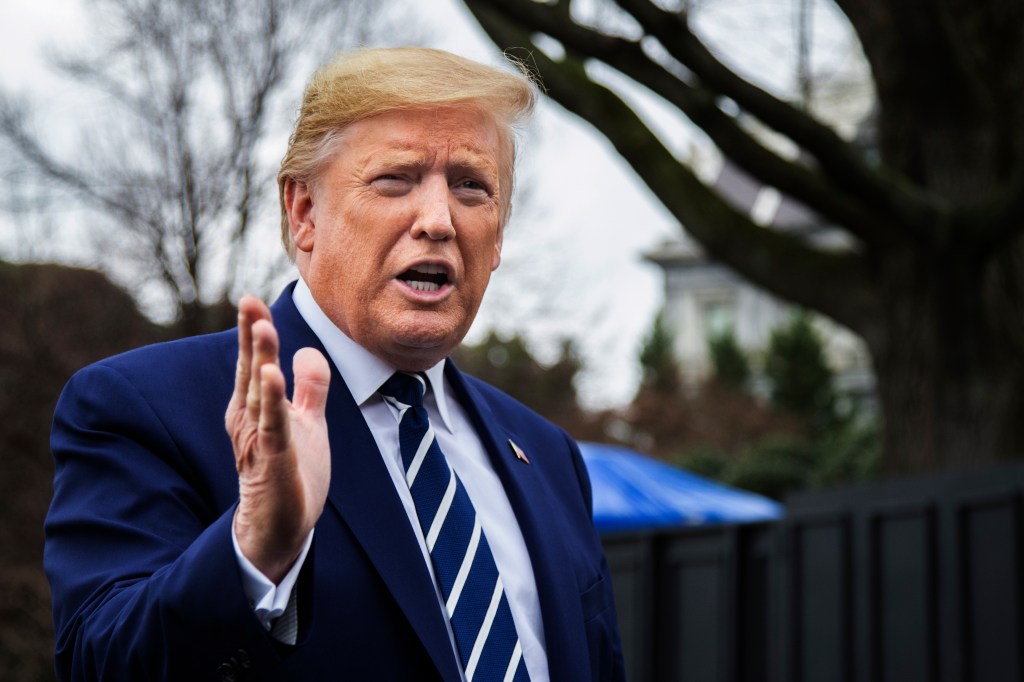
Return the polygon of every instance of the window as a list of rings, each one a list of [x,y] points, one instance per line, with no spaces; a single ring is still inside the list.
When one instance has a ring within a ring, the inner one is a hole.
[[[715,298],[702,302],[702,318],[706,339],[717,339],[734,333],[735,327],[735,306],[731,298]]]

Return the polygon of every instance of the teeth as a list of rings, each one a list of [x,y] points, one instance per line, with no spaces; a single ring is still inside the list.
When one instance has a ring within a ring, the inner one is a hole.
[[[432,282],[414,281],[408,281],[408,285],[414,289],[420,291],[424,291],[431,292],[440,290],[440,285]],[[427,273],[430,274],[438,274],[436,273]]]
[[[413,270],[425,274],[444,274],[446,271],[444,266],[436,264],[421,264],[414,267]]]

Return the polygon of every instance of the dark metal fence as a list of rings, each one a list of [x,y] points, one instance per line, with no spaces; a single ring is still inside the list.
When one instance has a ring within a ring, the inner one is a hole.
[[[605,545],[613,576],[629,678],[633,681],[751,682],[1024,682],[1024,464],[981,472],[939,476],[799,495],[788,501],[786,518],[775,523],[719,526],[605,536]]]

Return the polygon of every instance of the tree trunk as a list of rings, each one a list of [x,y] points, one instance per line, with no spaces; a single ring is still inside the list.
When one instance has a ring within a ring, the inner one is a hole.
[[[466,0],[482,25],[501,47],[532,44],[534,32],[558,39],[566,49],[563,60],[549,59],[541,48],[529,53],[545,78],[548,94],[601,130],[691,236],[700,241],[708,254],[781,297],[824,314],[862,335],[872,354],[885,430],[887,468],[896,474],[967,466],[1024,453],[1024,82],[1024,3],[1020,0],[835,0],[851,21],[870,64],[877,95],[875,136],[869,158],[798,109],[745,82],[712,55],[690,30],[686,15],[651,0],[620,0],[616,4],[688,71],[683,75],[644,52],[641,39],[624,38],[575,21],[568,1],[541,3],[528,0]],[[600,60],[659,95],[701,128],[737,166],[817,213],[824,223],[846,231],[857,246],[842,254],[824,252],[777,231],[759,228],[696,180],[613,91],[586,76],[585,61]],[[791,141],[814,162],[797,164],[774,155],[719,108],[722,99]]]
[[[1019,297],[992,282],[1020,280],[1018,272],[1005,273],[1005,259],[968,259],[963,253],[925,254],[908,250],[887,252],[880,279],[881,295],[890,301],[883,318],[865,336],[872,354],[885,430],[886,471],[896,474],[914,473],[938,469],[968,469],[998,458],[1020,455],[1024,441],[1024,358],[1012,327],[1024,312]]]
[[[1024,312],[1024,273],[1013,265],[1024,247],[1020,239],[1004,250],[988,250],[979,237],[980,225],[949,222],[926,226],[931,236],[906,248],[877,249],[874,255],[881,261],[880,294],[885,301],[882,338],[870,339],[885,427],[887,469],[897,473],[966,468],[1021,452],[1024,343],[1016,328]],[[992,0],[985,2],[883,3],[866,0],[849,0],[843,3],[860,35],[875,76],[880,108],[878,145],[882,160],[953,209],[984,204],[1000,188],[1013,187],[1014,174],[1023,166],[1019,113],[1024,110],[1019,71],[1024,64],[1018,39],[1023,25],[1021,3]],[[1018,234],[1024,220],[1013,216]]]

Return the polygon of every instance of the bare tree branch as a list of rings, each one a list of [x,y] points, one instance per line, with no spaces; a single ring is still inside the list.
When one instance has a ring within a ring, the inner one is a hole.
[[[714,94],[703,88],[690,85],[646,54],[638,42],[601,34],[573,23],[562,25],[558,8],[531,2],[523,12],[540,31],[556,30],[564,46],[586,57],[594,58],[612,66],[673,104],[708,135],[729,158],[755,177],[802,202],[835,224],[842,224],[864,241],[880,243],[891,239],[892,227],[888,225],[885,215],[873,210],[873,206],[863,204],[861,199],[827,183],[827,179],[800,162],[785,160],[759,142],[739,125],[735,118],[727,115],[717,105]]]
[[[57,152],[45,137],[29,130],[25,115],[0,93],[0,135],[24,162],[22,166],[57,186],[72,190],[81,202],[108,216],[111,229],[130,238],[116,242],[119,249],[131,248],[148,280],[167,291],[182,312],[236,294],[244,250],[253,247],[248,236],[256,225],[275,235],[274,193],[266,191],[273,176],[262,147],[274,123],[286,119],[278,109],[284,89],[298,89],[307,74],[295,70],[321,60],[328,51],[364,42],[375,30],[395,32],[394,27],[373,23],[384,5],[370,0],[202,0],[88,0],[88,11],[98,19],[90,48],[55,58],[56,69],[96,97],[99,105],[88,109],[100,123],[81,118],[81,134],[88,144],[76,152]]]
[[[879,165],[817,121],[731,72],[690,32],[685,11],[670,12],[662,0],[617,0],[617,5],[639,25],[642,39],[624,17],[584,19],[570,12],[570,0],[539,3],[522,0],[466,0],[496,44],[531,45],[531,31],[540,31],[565,46],[568,57],[556,63],[538,54],[553,97],[596,126],[713,257],[784,298],[824,312],[860,333],[870,348],[885,428],[885,450],[890,472],[911,472],[946,466],[971,466],[1022,450],[1024,438],[1024,354],[1020,321],[1024,297],[1024,125],[1024,4],[1006,0],[944,1],[836,0],[852,24],[872,70],[876,99],[870,140]],[[817,159],[806,171],[819,174],[821,191],[864,207],[864,216],[884,215],[874,232],[846,257],[819,253],[768,230],[756,230],[679,166],[616,96],[587,79],[582,58],[597,59],[662,96],[702,128],[733,161],[836,221],[837,229],[868,235],[853,215],[829,207],[829,198],[817,196],[786,166],[735,135],[721,115],[723,97]],[[666,73],[692,88],[684,92]]]
[[[622,0],[618,4],[633,16],[650,36],[656,38],[665,50],[700,79],[712,91],[729,98],[770,127],[788,137],[817,160],[825,176],[837,191],[831,197],[815,182],[804,176],[805,182],[796,182],[784,189],[830,217],[852,197],[858,197],[857,206],[874,207],[896,219],[882,223],[868,219],[853,221],[851,229],[860,228],[859,236],[866,239],[879,238],[890,239],[906,233],[929,239],[942,211],[942,203],[931,198],[893,172],[871,167],[829,128],[815,121],[812,117],[741,78],[716,59],[689,29],[685,12],[670,13],[645,0]],[[584,53],[609,62],[613,68],[622,68],[612,47],[606,47],[602,57],[598,45],[610,45],[617,39],[595,33],[590,49],[583,46],[585,31],[569,16],[567,0],[551,5],[526,0],[467,0],[467,5],[476,13],[486,6],[502,14],[510,21],[537,28]],[[765,155],[739,143],[738,136],[720,132],[726,127],[715,124],[724,140],[737,155],[735,160],[760,178],[772,173],[771,183],[786,182],[801,174],[798,169],[786,169],[779,164],[768,164]],[[691,112],[703,119],[708,117],[712,105],[709,101],[700,112]],[[677,100],[672,102],[689,115]]]
[[[835,184],[860,197],[868,205],[875,205],[897,217],[892,228],[907,231],[927,239],[937,213],[943,210],[942,202],[929,196],[892,169],[869,167],[853,149],[832,130],[798,109],[743,79],[719,61],[689,29],[686,12],[668,13],[647,0],[619,0],[619,4],[625,9],[678,60],[694,72],[710,88],[728,97],[770,127],[789,138],[817,159],[823,171]]]
[[[587,120],[615,121],[614,125],[605,126],[604,132],[623,158],[639,172],[659,199],[713,255],[727,262],[755,282],[771,282],[774,290],[799,302],[822,311],[853,327],[864,321],[875,305],[869,295],[849,296],[849,292],[867,292],[866,275],[859,257],[853,254],[839,255],[815,250],[796,237],[761,228],[700,182],[690,169],[678,162],[636,114],[616,94],[588,78],[582,63],[571,56],[556,64],[534,45],[531,57],[537,63],[549,93],[572,111]],[[489,8],[479,7],[474,9],[485,31],[500,45],[533,45],[529,36]],[[845,297],[835,296],[837,290],[843,290]]]
[[[39,144],[38,140],[28,129],[26,122],[28,115],[27,111],[0,93],[0,134],[38,171],[47,179],[57,182],[80,195],[94,205],[144,223],[147,219],[129,202],[103,191],[104,185],[82,171],[60,163]]]

